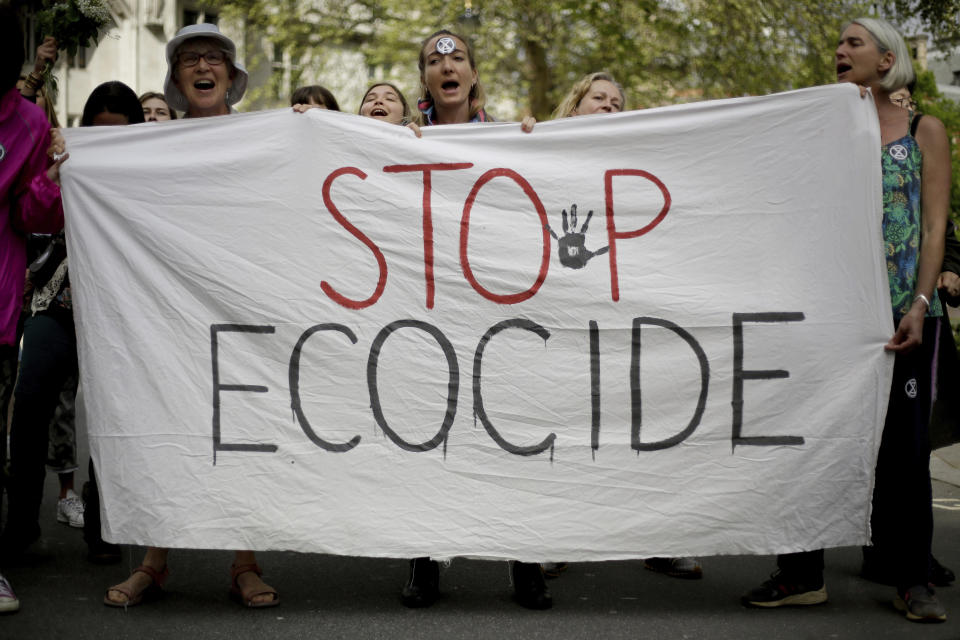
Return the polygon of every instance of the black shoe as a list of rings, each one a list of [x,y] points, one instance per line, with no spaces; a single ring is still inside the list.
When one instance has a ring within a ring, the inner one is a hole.
[[[439,564],[426,557],[411,559],[410,564],[410,577],[407,584],[402,588],[401,599],[403,605],[412,608],[430,607],[439,598]]]
[[[702,567],[700,563],[696,558],[690,557],[651,557],[644,560],[644,567],[649,570],[672,577],[684,579],[701,579],[703,575]]]
[[[940,564],[931,554],[930,559],[929,582],[935,586],[940,587],[945,587],[949,586],[955,581],[956,577],[952,570]]]
[[[760,586],[744,594],[740,600],[744,606],[768,608],[783,606],[813,605],[827,602],[827,593],[822,577],[817,581],[799,581],[785,575],[782,571],[778,571]]]
[[[512,562],[511,573],[514,590],[514,597],[518,604],[528,609],[543,610],[552,608],[552,598],[547,587],[540,565],[535,563]]]
[[[894,602],[895,608],[905,613],[908,620],[915,622],[931,622],[936,623],[946,621],[946,613],[943,606],[936,597],[932,589],[925,585],[916,585],[899,594]]]

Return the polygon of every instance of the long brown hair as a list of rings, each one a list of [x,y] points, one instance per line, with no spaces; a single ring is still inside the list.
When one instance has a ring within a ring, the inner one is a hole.
[[[43,98],[43,109],[46,117],[52,128],[60,128],[61,126],[57,115],[55,106],[53,102],[49,97],[44,86],[40,85],[35,89],[35,101],[39,101],[39,99]],[[18,82],[27,82],[27,76],[20,74]]]
[[[403,119],[401,124],[407,124],[411,121],[410,107],[403,94],[397,86],[389,82],[376,82],[369,87],[363,95],[358,112],[358,116],[361,112],[366,98],[370,91],[377,87],[384,86],[390,87],[396,94],[401,103]]]
[[[426,85],[424,76],[427,54],[426,47],[433,38],[442,35],[453,37],[458,39],[464,44],[470,65],[472,70],[477,71],[472,44],[464,37],[446,29],[442,29],[433,33],[421,42],[418,64],[420,75],[421,97],[418,105],[420,125],[425,124],[423,112],[433,104],[433,99]],[[485,106],[486,95],[478,76],[476,81],[472,86],[468,97],[469,103],[469,115],[472,120]]]

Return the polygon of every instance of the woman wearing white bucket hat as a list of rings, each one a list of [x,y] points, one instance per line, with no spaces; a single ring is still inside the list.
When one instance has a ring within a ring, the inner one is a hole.
[[[221,33],[215,24],[196,24],[183,27],[166,46],[168,69],[164,84],[164,90],[167,102],[172,108],[186,112],[186,117],[204,117],[232,113],[231,107],[243,97],[248,81],[248,73],[236,59],[236,47],[230,39]]]
[[[166,100],[171,107],[186,112],[186,117],[193,118],[226,115],[232,112],[231,106],[241,99],[246,89],[249,74],[236,59],[236,45],[212,24],[196,24],[182,28],[166,47],[168,70],[164,85]],[[141,564],[124,582],[109,588],[103,602],[109,606],[123,607],[132,606],[158,594],[169,573],[166,565],[169,549],[149,547]],[[246,606],[255,608],[276,606],[280,602],[278,592],[264,582],[253,551],[237,551],[231,569],[231,597]]]

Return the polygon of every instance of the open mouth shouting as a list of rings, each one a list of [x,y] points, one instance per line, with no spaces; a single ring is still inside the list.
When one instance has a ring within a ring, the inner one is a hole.
[[[850,71],[852,67],[849,63],[843,62],[838,62],[836,66],[836,70],[838,79],[841,79],[844,74]]]
[[[370,117],[386,117],[389,115],[386,109],[382,107],[374,107],[370,112]]]

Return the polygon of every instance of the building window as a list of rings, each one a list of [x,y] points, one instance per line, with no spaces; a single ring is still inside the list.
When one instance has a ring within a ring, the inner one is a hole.
[[[183,26],[185,26],[202,23],[218,24],[219,16],[217,12],[213,11],[208,11],[200,9],[184,9],[182,13]]]
[[[36,59],[36,48],[42,43],[43,35],[40,30],[35,14],[26,15],[26,23],[24,33],[25,61],[32,66]]]
[[[68,55],[67,62],[70,68],[80,69],[84,69],[87,67],[88,49],[87,47],[79,47],[75,55],[72,56]]]
[[[952,80],[951,85],[956,86],[960,86],[960,70],[957,70],[953,71],[953,76]]]

